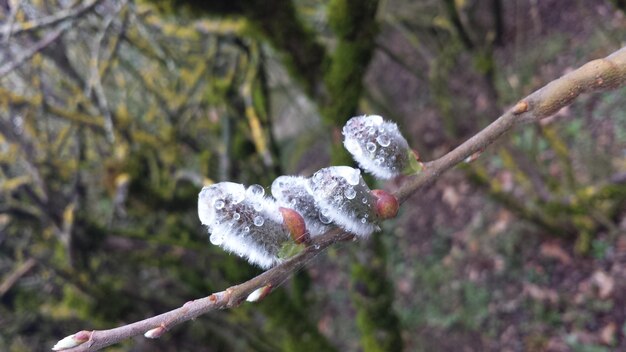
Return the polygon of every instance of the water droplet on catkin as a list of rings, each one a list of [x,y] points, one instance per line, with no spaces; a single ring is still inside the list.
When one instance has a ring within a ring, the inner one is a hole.
[[[265,194],[265,190],[264,189],[261,185],[255,184],[249,187],[247,191],[251,194],[251,195],[260,197],[264,195]]]
[[[385,147],[389,146],[391,141],[390,140],[389,136],[385,134],[380,134],[376,139],[376,141],[383,147]]]
[[[223,241],[223,236],[214,233],[212,234],[211,234],[209,238],[210,242],[214,245],[221,245]]]
[[[219,210],[224,208],[225,204],[226,203],[222,200],[219,199],[215,201],[214,204],[215,209],[217,209]]]
[[[355,169],[347,168],[348,172],[344,172],[343,176],[348,184],[354,186],[359,184],[361,178],[360,175],[361,174],[359,169]]]
[[[327,224],[331,223],[331,219],[325,213],[325,211],[321,211],[319,214],[319,218],[320,220],[323,224]]]
[[[349,138],[347,139],[346,139],[344,144],[346,149],[352,154],[355,155],[361,155],[362,151],[361,147],[357,141],[353,139]]]
[[[376,145],[374,143],[370,142],[369,141],[366,145],[366,149],[370,152],[374,153],[376,149]]]
[[[352,187],[350,187],[345,190],[344,194],[347,199],[354,199],[356,195],[356,192],[354,188]]]
[[[261,216],[256,216],[254,219],[254,225],[259,227],[263,225],[264,223],[264,218]]]

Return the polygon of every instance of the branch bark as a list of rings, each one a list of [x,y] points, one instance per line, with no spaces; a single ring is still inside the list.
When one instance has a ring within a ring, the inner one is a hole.
[[[575,100],[580,94],[620,88],[626,84],[626,46],[603,59],[594,60],[571,72],[551,82],[520,101],[491,124],[455,149],[438,159],[424,164],[425,169],[421,174],[408,178],[395,194],[402,203],[422,188],[431,184],[444,172],[467,159],[471,159],[504,134],[515,126],[535,122],[552,115]],[[312,244],[300,253],[279,265],[250,280],[209,296],[186,303],[181,307],[154,317],[108,330],[82,331],[67,338],[74,338],[79,345],[73,348],[63,350],[72,352],[85,351],[95,351],[125,339],[142,334],[155,338],[160,336],[173,326],[215,310],[236,307],[242,302],[255,290],[266,287],[271,289],[281,284],[311,259],[335,243],[351,240],[353,235],[339,229],[334,229],[321,236],[314,239]]]

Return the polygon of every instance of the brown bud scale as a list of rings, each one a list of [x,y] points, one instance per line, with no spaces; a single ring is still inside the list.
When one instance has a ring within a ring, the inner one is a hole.
[[[372,190],[372,194],[376,197],[376,213],[379,219],[388,219],[396,217],[399,209],[399,203],[396,197],[385,191],[376,189],[378,190]]]
[[[280,211],[283,217],[283,224],[290,234],[291,238],[298,244],[307,243],[310,241],[306,227],[305,222],[303,218],[299,213],[292,209],[283,207],[279,207],[279,211]]]

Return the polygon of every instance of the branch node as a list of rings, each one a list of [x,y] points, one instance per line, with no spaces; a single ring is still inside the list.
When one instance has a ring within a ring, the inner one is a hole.
[[[217,303],[218,300],[218,296],[215,294],[211,294],[208,298],[211,303]],[[185,303],[185,305],[189,304],[193,301],[188,301],[190,302]]]
[[[220,297],[219,301],[226,302],[226,306],[229,307],[236,307],[240,305],[245,299],[245,297],[242,297],[235,295],[232,294],[237,291],[232,287],[227,288]]]

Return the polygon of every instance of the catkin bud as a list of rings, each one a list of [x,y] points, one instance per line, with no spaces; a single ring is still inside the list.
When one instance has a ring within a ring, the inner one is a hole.
[[[263,300],[272,290],[273,286],[271,284],[267,284],[267,285],[261,287],[252,292],[246,299],[246,301],[251,302],[255,302]]]
[[[306,185],[308,181],[305,178],[297,176],[280,176],[273,181],[271,188],[271,192],[273,196],[277,201],[280,206],[291,208],[298,212],[303,217],[310,235],[312,237],[320,235],[326,232],[330,227],[327,222],[325,223],[320,220],[320,208],[317,204],[314,197],[307,189]]]
[[[88,341],[91,337],[91,332],[84,330],[74,334],[66,337],[56,343],[52,348],[53,351],[61,351],[69,349],[80,345]]]
[[[281,212],[278,205],[272,199],[264,197],[264,188],[258,185],[253,185],[246,189],[243,185],[229,182],[223,182],[204,187],[199,195],[198,210],[199,217],[202,223],[207,226],[210,233],[210,242],[247,259],[250,263],[255,264],[263,268],[268,268],[282,261],[285,257],[285,253],[292,254],[297,245],[292,239],[290,228],[299,228],[293,225],[286,226]],[[297,239],[302,233],[292,235]],[[289,212],[290,218],[295,215]]]
[[[297,244],[306,244],[310,242],[310,238],[306,226],[306,224],[302,216],[296,211],[290,208],[280,207],[279,206],[279,210],[282,216],[283,220],[283,225],[288,231],[290,235],[292,240]]]
[[[399,209],[399,203],[396,197],[389,193],[383,190],[376,189],[371,192],[376,197],[375,209],[377,216],[380,220],[384,220],[394,218],[397,216]]]
[[[163,325],[149,330],[145,333],[144,332],[144,337],[152,339],[156,339],[161,337],[166,331],[167,333],[167,329]]]
[[[319,218],[322,223],[328,224],[332,222],[346,230],[360,236],[367,236],[379,228],[374,222],[376,218],[375,205],[376,198],[372,195],[370,190],[360,174],[360,170],[345,166],[334,166],[319,170],[309,179],[306,186],[310,194],[313,194],[316,202],[320,208]]]
[[[362,169],[380,179],[390,179],[399,175],[415,173],[421,170],[421,163],[417,160],[416,153],[410,149],[406,140],[400,133],[396,124],[392,122],[384,121],[380,115],[364,115],[351,118],[343,128],[344,146],[352,155]]]

